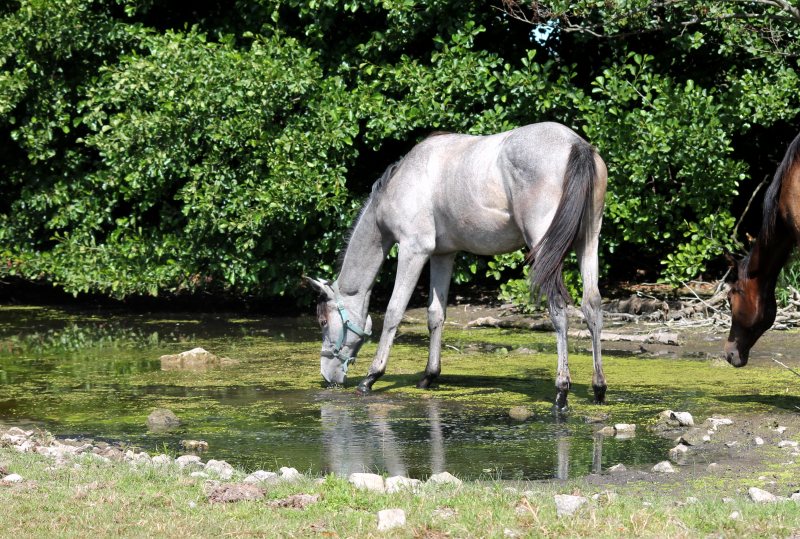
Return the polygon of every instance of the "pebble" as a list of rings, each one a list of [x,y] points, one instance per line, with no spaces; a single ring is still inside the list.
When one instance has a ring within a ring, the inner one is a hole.
[[[764,440],[762,438],[758,437],[756,437],[755,440],[754,439],[756,445],[762,445],[764,444]]]
[[[739,511],[733,511],[729,516],[728,518],[733,520],[740,519],[741,519],[741,516]]]
[[[662,461],[655,465],[652,469],[653,472],[668,473],[677,473],[669,461]]]
[[[382,531],[404,526],[406,522],[406,515],[404,510],[400,509],[386,509],[378,512],[378,530]]]
[[[415,492],[418,492],[417,487],[423,483],[417,479],[412,479],[402,476],[394,476],[386,479],[385,484],[385,489],[387,493],[395,493],[405,489],[411,489]]]
[[[769,492],[756,487],[752,487],[748,490],[748,494],[752,500],[757,503],[764,503],[777,502],[780,498]]]
[[[620,472],[627,471],[627,469],[624,464],[620,463],[613,466],[608,469],[609,472]]]
[[[280,479],[283,481],[292,482],[302,479],[302,475],[295,468],[291,467],[281,467],[279,471],[280,471],[281,475]]]
[[[2,482],[7,483],[18,483],[23,481],[23,478],[19,475],[15,473],[12,473],[2,479]]]
[[[456,485],[461,485],[463,482],[448,472],[442,472],[440,473],[431,475],[427,482],[439,485],[447,484]]]
[[[258,483],[277,482],[278,478],[277,474],[273,472],[268,472],[261,470],[259,470],[254,472],[247,477],[242,481],[245,483]]]
[[[669,419],[677,420],[681,426],[694,426],[693,418],[691,414],[687,412],[672,412]]]
[[[581,496],[565,495],[554,495],[557,511],[557,516],[572,516],[580,507],[588,502],[586,498]]]
[[[192,477],[208,478],[211,476],[210,475],[203,472],[193,472],[189,475]]]
[[[364,473],[354,473],[349,476],[348,481],[359,489],[373,491],[382,493],[385,492],[385,484],[382,476],[376,474]]]
[[[192,455],[182,455],[175,460],[176,464],[181,468],[189,466],[196,467],[203,467],[200,457]]]
[[[779,442],[778,447],[796,447],[798,446],[798,442],[786,440],[783,440]]]

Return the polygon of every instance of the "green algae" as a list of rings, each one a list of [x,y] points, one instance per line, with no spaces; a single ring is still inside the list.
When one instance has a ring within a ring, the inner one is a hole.
[[[791,413],[798,402],[798,380],[783,370],[764,368],[737,370],[706,360],[604,356],[608,404],[601,407],[591,404],[592,357],[575,345],[569,359],[573,384],[569,400],[572,410],[564,426],[555,421],[550,411],[555,392],[556,359],[554,334],[504,329],[445,329],[441,376],[428,391],[414,388],[428,360],[427,327],[404,325],[392,351],[386,374],[374,385],[375,397],[355,399],[352,386],[338,391],[327,390],[319,373],[320,333],[310,319],[276,321],[252,318],[197,318],[188,332],[175,327],[190,323],[182,316],[105,317],[46,310],[0,309],[0,343],[12,343],[0,347],[0,418],[39,425],[57,433],[119,438],[143,444],[175,444],[182,438],[208,438],[217,455],[241,462],[269,460],[313,466],[312,457],[291,457],[304,452],[326,453],[327,435],[343,428],[341,437],[356,433],[373,465],[388,466],[384,448],[388,435],[408,460],[434,458],[418,448],[403,445],[403,436],[413,440],[438,425],[458,454],[448,453],[448,460],[473,470],[500,469],[507,475],[547,476],[560,466],[555,445],[567,443],[567,460],[578,473],[589,473],[597,443],[593,426],[580,424],[580,417],[601,411],[611,414],[610,422],[646,424],[662,409],[677,409],[703,414],[777,410]],[[668,443],[640,433],[634,441],[605,440],[603,463],[625,460],[629,464],[650,462]],[[208,370],[161,370],[160,357],[197,347],[235,361],[234,365]],[[185,423],[164,433],[151,433],[144,425],[147,415],[156,408],[171,408]],[[349,376],[354,381],[365,375],[378,343],[367,342]],[[508,418],[508,409],[525,404],[538,418],[518,425]],[[244,458],[231,443],[252,454]],[[515,354],[522,347],[539,353]],[[469,455],[481,455],[473,466]]]

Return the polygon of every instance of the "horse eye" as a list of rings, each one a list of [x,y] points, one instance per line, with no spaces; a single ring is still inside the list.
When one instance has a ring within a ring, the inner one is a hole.
[[[321,327],[323,327],[323,328],[327,326],[327,321],[325,319],[321,319],[320,322]]]

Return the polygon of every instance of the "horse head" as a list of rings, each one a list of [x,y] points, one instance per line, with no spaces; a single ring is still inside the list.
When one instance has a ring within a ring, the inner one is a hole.
[[[335,282],[305,277],[314,289],[319,292],[317,304],[317,318],[323,333],[323,340],[321,352],[321,374],[330,387],[346,385],[348,366],[354,363],[359,350],[372,328],[371,316],[367,315],[365,320],[360,319],[361,314],[352,296],[344,298],[340,295]]]
[[[730,290],[728,294],[731,310],[731,329],[725,347],[725,359],[735,367],[741,367],[747,364],[750,349],[765,331],[770,328],[776,317],[777,307],[774,291],[774,284],[767,283],[765,277],[756,272],[751,272],[748,268],[753,266],[750,259],[752,254],[740,260],[736,260],[729,251],[725,251],[725,256],[731,268],[730,275],[727,280]]]

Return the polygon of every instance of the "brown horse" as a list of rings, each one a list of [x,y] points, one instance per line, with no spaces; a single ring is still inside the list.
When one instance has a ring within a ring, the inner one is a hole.
[[[800,134],[792,142],[765,195],[762,226],[751,252],[739,262],[727,251],[725,255],[732,268],[731,276],[728,280],[731,287],[728,297],[731,305],[732,321],[731,329],[725,348],[725,359],[735,367],[741,367],[747,364],[749,351],[761,335],[773,325],[777,310],[775,288],[779,274],[795,246],[800,244]]]

